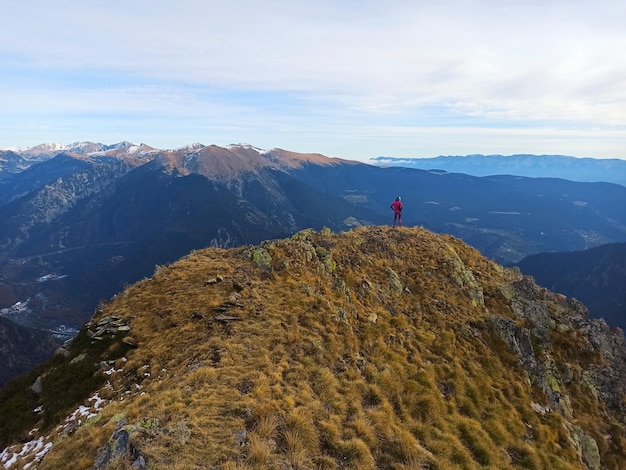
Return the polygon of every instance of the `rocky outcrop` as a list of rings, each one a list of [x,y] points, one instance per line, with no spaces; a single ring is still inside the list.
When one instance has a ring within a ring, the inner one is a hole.
[[[106,469],[113,460],[117,459],[132,462],[132,468],[140,470],[146,470],[147,468],[145,457],[141,451],[135,447],[131,441],[131,433],[137,429],[137,426],[130,426],[126,424],[126,419],[122,419],[117,425],[111,437],[104,447],[99,449],[98,454],[92,467],[92,470],[101,470]],[[153,424],[152,421],[144,421],[142,426],[139,426],[140,429],[148,429]]]
[[[128,334],[131,330],[130,323],[129,321],[115,316],[107,316],[94,323],[90,322],[87,325],[87,334],[90,339],[100,341],[107,337],[112,337],[120,333]]]
[[[494,330],[508,345],[515,354],[526,373],[529,381],[544,392],[547,404],[534,407],[539,413],[558,412],[563,416],[571,441],[578,451],[581,460],[588,469],[599,470],[601,466],[597,440],[576,423],[576,415],[567,391],[568,385],[573,384],[591,391],[600,406],[605,406],[612,415],[623,423],[626,417],[626,405],[623,398],[626,394],[626,340],[620,328],[610,329],[604,320],[590,318],[584,305],[577,301],[549,291],[536,285],[532,278],[520,275],[517,270],[518,280],[502,287],[501,292],[510,303],[515,318],[491,317],[490,322]],[[558,350],[552,346],[558,341]],[[564,346],[569,355],[563,355]]]

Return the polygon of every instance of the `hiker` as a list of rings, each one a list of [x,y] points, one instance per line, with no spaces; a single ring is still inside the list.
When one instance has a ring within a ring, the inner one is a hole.
[[[394,212],[393,226],[391,227],[396,227],[396,221],[398,221],[399,226],[402,226],[402,213],[403,205],[401,201],[401,197],[397,196],[395,200],[391,205],[390,207]]]

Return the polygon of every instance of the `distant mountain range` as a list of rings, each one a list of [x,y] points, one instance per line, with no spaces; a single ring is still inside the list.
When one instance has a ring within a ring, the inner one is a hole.
[[[396,166],[429,170],[438,169],[455,173],[461,173],[477,176],[502,175],[513,175],[529,177],[551,177],[583,182],[610,182],[626,186],[626,160],[612,159],[579,158],[560,155],[541,155],[521,154],[508,156],[475,154],[464,156],[440,156],[432,158],[416,158],[378,157],[371,160],[374,164],[383,166]]]
[[[69,338],[89,318],[101,300],[110,298],[130,283],[152,275],[156,266],[170,263],[194,250],[209,246],[228,248],[289,236],[303,229],[328,227],[339,232],[361,225],[384,225],[392,222],[391,201],[400,194],[405,206],[403,217],[405,226],[422,226],[436,233],[447,233],[464,240],[488,257],[509,265],[529,255],[542,252],[580,250],[612,242],[626,242],[626,187],[609,183],[582,183],[556,179],[498,176],[482,177],[405,168],[386,168],[314,154],[303,154],[280,149],[263,150],[245,144],[223,147],[194,144],[172,151],[124,142],[110,146],[84,142],[68,146],[50,145],[0,152],[0,315],[29,327],[43,328]]]
[[[577,298],[588,307],[592,315],[603,318],[611,325],[618,326],[626,331],[626,243],[612,243],[582,251],[558,253],[540,253],[525,258],[516,265],[526,274],[533,276],[537,283],[553,291]]]

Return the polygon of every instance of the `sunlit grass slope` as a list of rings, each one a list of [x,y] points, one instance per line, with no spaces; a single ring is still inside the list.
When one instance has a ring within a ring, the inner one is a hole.
[[[543,392],[530,384],[516,357],[492,331],[488,320],[492,315],[515,319],[502,288],[518,275],[490,261],[457,239],[414,228],[367,227],[340,234],[306,231],[285,240],[269,241],[257,247],[199,250],[171,265],[157,268],[153,277],[128,288],[97,312],[90,325],[112,315],[131,327],[115,337],[97,359],[104,361],[87,396],[96,392],[105,400],[97,415],[69,432],[56,433],[52,447],[39,466],[44,469],[91,468],[99,448],[105,445],[122,418],[130,426],[133,445],[142,452],[150,469],[563,469],[583,469],[588,467],[560,413],[539,413],[531,405],[546,402]],[[604,468],[626,468],[622,427],[609,419],[590,390],[572,385],[568,392],[576,413],[572,420],[596,438],[609,436],[610,443],[598,445]],[[117,459],[109,468],[130,469],[131,460]],[[84,351],[101,344],[101,340],[89,340],[82,332]],[[65,387],[81,387],[67,379]]]

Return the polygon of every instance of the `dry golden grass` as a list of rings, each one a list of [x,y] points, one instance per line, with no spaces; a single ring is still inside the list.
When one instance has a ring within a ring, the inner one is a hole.
[[[100,394],[110,400],[97,423],[81,427],[71,436],[57,441],[40,468],[90,468],[98,447],[105,444],[121,415],[132,425],[147,417],[158,421],[158,429],[134,429],[131,439],[144,453],[151,469],[428,469],[583,468],[565,436],[561,421],[537,416],[531,407],[535,392],[525,383],[523,373],[503,342],[493,338],[486,322],[489,315],[512,316],[509,305],[501,290],[514,276],[455,238],[433,234],[421,229],[368,227],[341,234],[303,232],[290,239],[265,243],[261,255],[253,256],[256,246],[229,250],[209,249],[197,251],[169,266],[160,267],[152,278],[130,287],[101,309],[99,316],[114,315],[130,320],[135,347],[114,365],[122,371],[110,377],[112,387]],[[624,431],[596,423],[601,412],[583,388],[571,391],[578,417],[596,435],[613,432],[617,443]],[[611,456],[613,464],[626,464],[624,452]],[[271,271],[263,264],[267,258],[271,256]],[[567,345],[570,338],[564,335],[558,340]],[[615,451],[604,447],[604,455]]]

